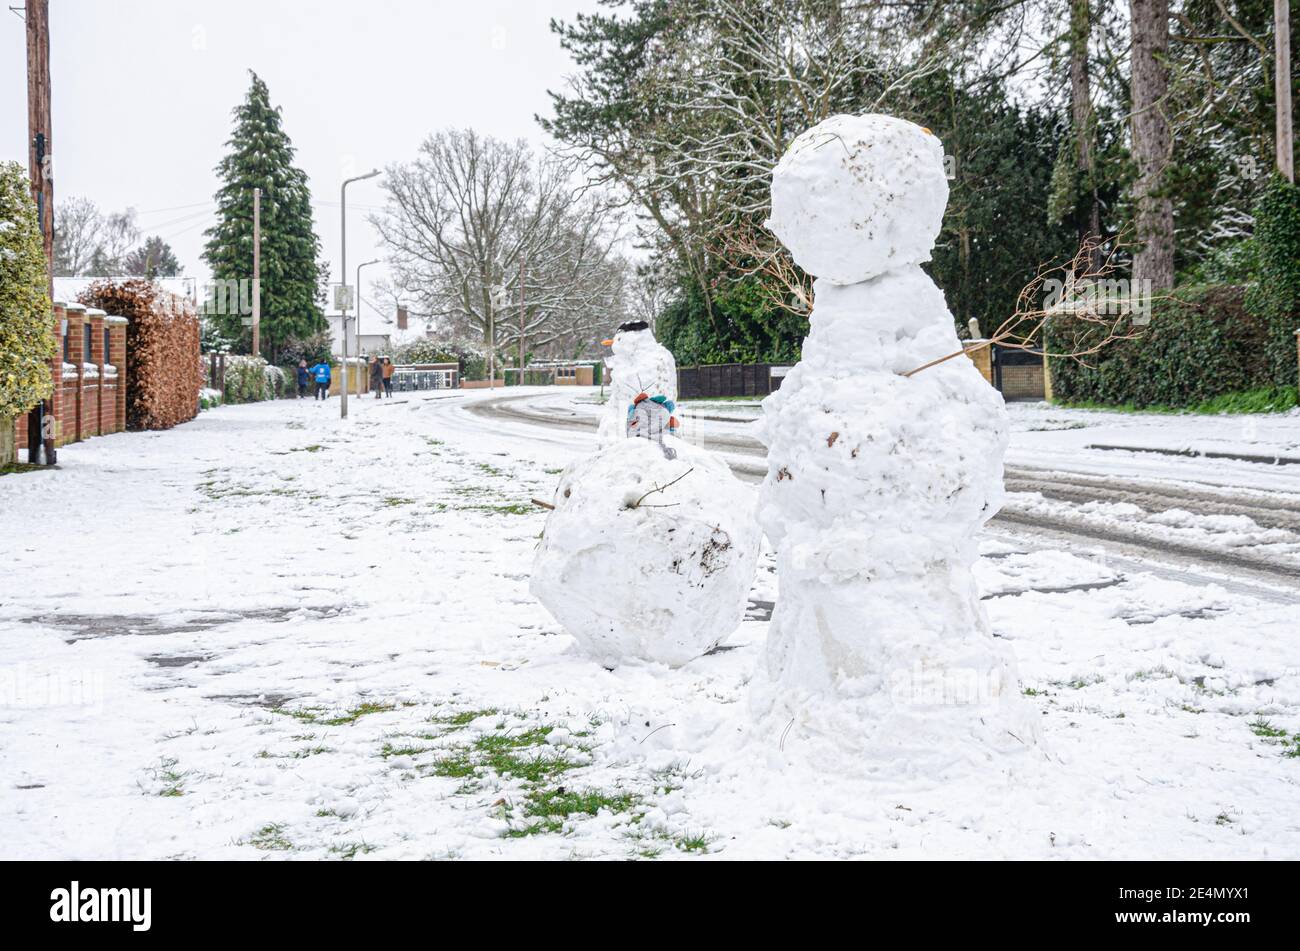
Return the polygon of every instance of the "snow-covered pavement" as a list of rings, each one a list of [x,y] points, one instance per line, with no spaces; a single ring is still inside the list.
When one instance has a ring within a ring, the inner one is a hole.
[[[351,420],[340,422],[337,403],[286,402],[218,409],[173,432],[109,436],[65,449],[62,470],[0,478],[4,566],[0,619],[0,858],[844,857],[1300,858],[1300,676],[1299,595],[1175,578],[1068,543],[1055,547],[1002,530],[986,538],[978,574],[995,631],[1014,645],[1027,701],[1041,711],[1042,746],[954,782],[921,775],[866,779],[804,766],[797,731],[780,743],[750,729],[749,682],[759,666],[774,589],[771,554],[763,558],[750,617],[723,651],[676,670],[631,666],[609,672],[586,659],[528,593],[528,573],[544,514],[529,499],[550,497],[560,467],[594,444],[594,430],[535,430],[467,412],[488,394],[409,394],[383,405],[356,399]],[[1130,464],[1154,468],[1209,462],[1151,457]],[[1253,488],[1283,490],[1281,466]],[[1221,462],[1212,477],[1231,485],[1235,464]],[[1030,451],[1017,436],[1010,462]]]

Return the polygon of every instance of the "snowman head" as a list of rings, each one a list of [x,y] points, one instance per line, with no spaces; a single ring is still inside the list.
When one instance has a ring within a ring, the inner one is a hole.
[[[650,331],[650,325],[643,321],[638,321],[621,324],[613,338],[602,341],[602,345],[613,348],[617,352],[628,348],[644,340],[653,340],[653,335]]]
[[[786,246],[802,269],[834,284],[855,284],[903,266],[927,262],[941,226],[949,193],[941,143],[932,133],[908,121],[880,114],[860,116],[838,115],[827,119],[797,137],[773,171],[772,213],[767,225]]]

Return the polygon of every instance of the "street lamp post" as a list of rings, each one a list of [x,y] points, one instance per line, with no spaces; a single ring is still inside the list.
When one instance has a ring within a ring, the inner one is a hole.
[[[346,419],[348,414],[348,355],[346,279],[347,274],[346,257],[347,242],[346,229],[346,200],[347,186],[351,183],[377,177],[382,173],[378,170],[374,170],[367,174],[347,179],[341,185],[341,246],[341,278],[344,288],[341,311],[342,341],[343,356],[341,398],[341,418]]]
[[[360,318],[360,314],[362,307],[361,282],[362,270],[366,267],[382,262],[376,259],[358,265],[356,269],[356,334],[358,346],[358,356],[363,356],[361,345]]]

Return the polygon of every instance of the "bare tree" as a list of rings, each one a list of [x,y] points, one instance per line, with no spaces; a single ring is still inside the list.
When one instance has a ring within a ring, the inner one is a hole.
[[[73,196],[59,203],[56,211],[54,233],[54,276],[78,276],[89,274],[91,262],[99,246],[103,217],[97,205],[88,198]]]
[[[551,155],[537,155],[523,142],[506,143],[465,129],[437,133],[426,140],[416,161],[388,169],[388,208],[372,220],[391,252],[395,280],[416,302],[415,310],[450,332],[471,334],[495,350],[513,345],[520,350],[553,348],[609,322],[611,312],[622,309],[622,263],[612,251],[616,237],[614,214],[596,196],[574,189],[572,163]]]
[[[136,213],[134,209],[129,208],[123,212],[111,213],[104,217],[98,235],[98,244],[90,265],[92,273],[98,276],[111,276],[123,273],[127,256],[140,240],[140,234],[136,222]]]
[[[1121,259],[1125,247],[1120,237],[1110,242],[1091,235],[1081,243],[1073,259],[1065,264],[1043,264],[1032,280],[1021,289],[1013,313],[985,339],[966,344],[963,349],[945,354],[901,375],[909,377],[957,357],[996,345],[1004,349],[1043,350],[1045,356],[1080,361],[1121,341],[1141,336],[1152,301],[1168,297],[1132,290],[1135,285],[1114,276],[1126,269]],[[1075,320],[1082,332],[1076,335],[1075,345],[1059,352],[1046,352],[1045,335],[1048,321],[1057,315]]]

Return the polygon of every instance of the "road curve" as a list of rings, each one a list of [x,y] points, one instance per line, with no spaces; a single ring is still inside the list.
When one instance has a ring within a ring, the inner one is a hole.
[[[1300,559],[1284,559],[1249,548],[1232,549],[1191,540],[1160,538],[1141,528],[1098,523],[1073,510],[1090,503],[1123,503],[1153,515],[1176,510],[1198,516],[1244,516],[1281,539],[1277,547],[1285,550],[1289,539],[1300,552],[1300,499],[1285,494],[1092,475],[1063,470],[1008,466],[1006,472],[1007,504],[994,520],[1009,529],[1069,536],[1112,547],[1126,556],[1138,555],[1195,566],[1269,584],[1300,585]],[[464,410],[480,417],[553,429],[593,432],[599,423],[594,414],[539,412],[526,405],[536,394],[497,397],[466,404]],[[733,471],[745,481],[761,482],[767,471],[765,445],[749,436],[711,432],[696,435],[692,440],[726,456]],[[1032,504],[1036,496],[1067,506],[1046,514]]]

